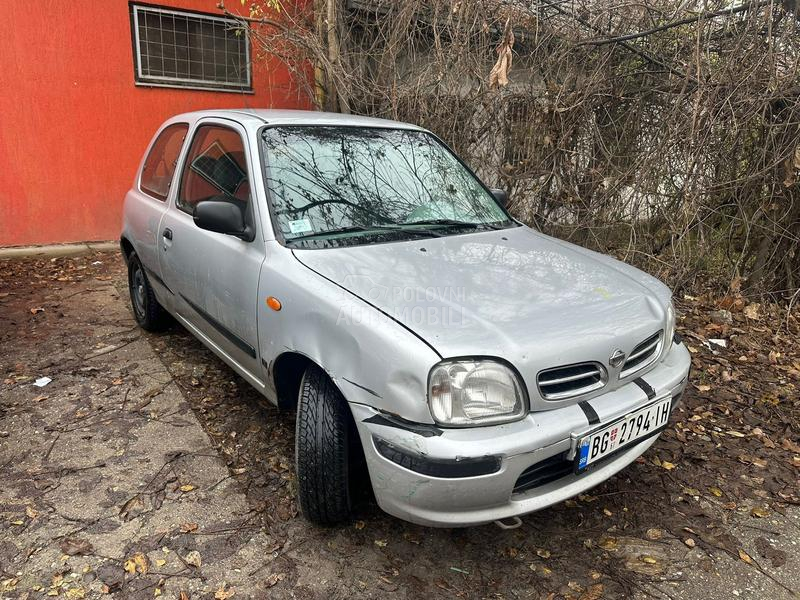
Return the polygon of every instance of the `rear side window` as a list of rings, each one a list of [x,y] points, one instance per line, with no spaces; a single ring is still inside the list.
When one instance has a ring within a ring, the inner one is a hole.
[[[140,180],[140,187],[142,191],[162,201],[166,200],[176,167],[179,154],[188,130],[188,124],[178,123],[169,126],[163,130],[156,140],[144,163]]]
[[[194,206],[200,201],[212,199],[232,202],[243,210],[247,208],[250,198],[250,186],[247,175],[248,171],[243,140],[239,133],[226,127],[217,125],[203,125],[198,128],[193,138],[181,177],[181,184],[176,204],[179,209],[189,214],[193,213]]]

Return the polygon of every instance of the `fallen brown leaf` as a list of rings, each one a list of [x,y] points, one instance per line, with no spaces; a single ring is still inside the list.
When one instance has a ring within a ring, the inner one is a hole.
[[[647,539],[652,540],[660,540],[663,536],[663,530],[656,528],[651,528],[646,531],[645,535]]]
[[[192,550],[185,556],[183,560],[188,564],[197,568],[201,567],[202,559],[200,553],[196,550]]]
[[[137,552],[124,562],[123,569],[130,574],[140,573],[145,574],[149,571],[150,562],[147,556],[141,552]]]
[[[578,598],[578,600],[599,600],[603,595],[604,589],[602,583],[598,583],[592,585],[581,594]]]
[[[781,441],[781,447],[786,450],[797,453],[800,453],[800,445],[787,438],[783,438]]]
[[[63,553],[70,556],[81,555],[87,555],[92,554],[94,550],[92,544],[86,539],[74,537],[67,537],[58,544]]]
[[[618,546],[618,540],[613,537],[605,537],[600,540],[599,545],[601,549],[608,550],[617,550]]]

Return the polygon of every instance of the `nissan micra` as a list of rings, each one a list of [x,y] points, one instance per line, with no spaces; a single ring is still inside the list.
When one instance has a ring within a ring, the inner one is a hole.
[[[277,407],[296,411],[296,473],[298,502],[303,514],[314,523],[329,524],[349,519],[355,491],[367,484],[355,466],[364,464],[378,505],[390,514],[417,523],[436,526],[460,526],[496,522],[505,528],[520,524],[519,516],[567,499],[606,480],[644,453],[665,427],[686,385],[691,359],[675,330],[671,291],[654,278],[617,260],[539,233],[509,216],[505,191],[489,189],[440,139],[418,126],[370,118],[305,111],[229,110],[188,113],[167,120],[153,138],[125,201],[121,245],[127,264],[133,314],[144,330],[161,330],[173,317]]]

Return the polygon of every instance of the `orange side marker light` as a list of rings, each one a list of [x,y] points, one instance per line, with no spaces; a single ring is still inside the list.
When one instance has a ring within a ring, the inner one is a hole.
[[[276,298],[272,296],[266,297],[266,305],[270,308],[275,311],[280,311],[282,307],[281,302]]]

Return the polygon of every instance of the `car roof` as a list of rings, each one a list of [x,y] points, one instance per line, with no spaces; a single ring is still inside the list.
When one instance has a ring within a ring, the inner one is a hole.
[[[355,115],[315,111],[274,109],[223,109],[196,111],[173,117],[172,121],[191,118],[193,120],[212,117],[231,119],[246,125],[330,125],[406,129],[423,131],[424,129],[412,124],[389,120]]]

